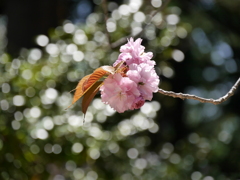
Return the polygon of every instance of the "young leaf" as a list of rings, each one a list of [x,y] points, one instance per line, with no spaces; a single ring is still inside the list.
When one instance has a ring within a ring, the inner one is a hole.
[[[87,110],[87,109],[90,103],[96,94],[103,83],[103,81],[99,81],[95,83],[94,82],[93,87],[92,85],[88,91],[87,91],[83,97],[82,104],[82,111],[85,115]]]
[[[88,92],[94,84],[98,82],[99,79],[103,77],[103,76],[111,73],[110,70],[105,70],[101,67],[97,69],[93,72],[93,73],[86,76],[82,78],[75,89],[76,91],[74,95],[72,103],[68,108],[83,96],[84,96],[84,94]]]
[[[84,87],[84,85],[91,75],[92,74],[90,74],[86,76],[81,79],[78,84],[76,88],[74,89],[76,90],[74,94],[74,96],[72,102],[72,103],[68,108],[73,104],[79,99],[83,96],[84,92],[83,85]]]
[[[97,68],[91,75],[86,82],[84,86],[84,91],[86,90],[99,80],[99,79],[103,77],[104,75],[109,74],[109,72],[105,70],[101,67],[99,68]]]

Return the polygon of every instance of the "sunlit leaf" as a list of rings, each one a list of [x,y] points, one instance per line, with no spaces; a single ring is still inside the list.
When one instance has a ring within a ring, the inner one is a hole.
[[[72,103],[69,107],[73,104],[79,99],[83,96],[84,92],[83,85],[84,87],[84,85],[91,75],[92,74],[90,74],[86,76],[81,79],[78,84],[75,90],[76,90],[73,98]]]
[[[101,67],[95,70],[92,74],[88,75],[81,79],[77,86],[75,90],[76,90],[75,94],[74,95],[72,103],[68,108],[78,100],[86,93],[90,90],[91,93],[96,87],[95,84],[100,85],[98,82],[98,80],[102,78],[103,76],[108,75],[113,71],[110,67],[112,66],[102,66],[106,69],[104,69]],[[92,87],[95,87],[95,88],[92,89]],[[96,91],[95,95],[97,93]]]
[[[101,78],[105,75],[109,74],[110,73],[106,70],[105,70],[101,67],[99,68],[97,68],[91,75],[86,82],[84,86],[84,90],[86,90],[90,87]]]
[[[87,109],[90,103],[99,90],[99,89],[103,83],[103,81],[99,81],[95,83],[94,84],[94,85],[90,87],[90,88],[85,94],[82,101],[82,111],[85,115],[87,110]]]

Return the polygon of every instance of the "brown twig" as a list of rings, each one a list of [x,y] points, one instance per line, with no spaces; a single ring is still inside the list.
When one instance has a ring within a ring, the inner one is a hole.
[[[108,41],[110,48],[112,48],[111,42],[111,38],[109,33],[107,29],[107,24],[108,16],[107,1],[108,0],[103,0],[102,3],[102,7],[104,14],[105,26],[105,30]]]
[[[170,91],[166,91],[162,89],[159,89],[158,92],[162,94],[176,98],[180,98],[184,100],[185,99],[191,99],[200,101],[202,103],[211,103],[217,105],[225,101],[233,95],[240,83],[240,78],[239,78],[229,91],[227,94],[217,99],[208,99],[196,96],[196,95],[185,94],[181,93],[177,93]]]
[[[166,0],[162,6],[155,11],[154,12],[154,13],[150,15],[150,19],[148,23],[144,24],[144,26],[143,26],[141,31],[135,35],[133,36],[134,35],[129,35],[119,39],[111,44],[111,47],[114,48],[115,48],[125,43],[126,42],[128,38],[133,37],[137,37],[141,36],[144,31],[148,25],[152,22],[153,19],[156,14],[164,9],[168,4],[171,0]]]

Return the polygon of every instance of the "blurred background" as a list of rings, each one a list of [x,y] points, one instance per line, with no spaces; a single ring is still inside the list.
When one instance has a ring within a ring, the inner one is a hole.
[[[207,98],[219,98],[227,92],[239,77],[240,55],[240,1],[216,0],[165,0],[121,0],[117,1],[97,0],[20,0],[1,0],[0,5],[0,179],[7,180],[136,180],[162,179],[167,180],[223,180],[240,178],[240,114],[240,93],[238,89],[235,95],[221,105],[203,104],[197,101],[176,99],[155,93],[152,101],[147,103],[139,110],[130,111],[120,114],[103,104],[98,94],[88,109],[84,125],[80,101],[69,109],[65,110],[71,103],[73,93],[69,93],[77,84],[80,79],[102,65],[112,65],[119,55],[119,49],[122,43],[115,43],[113,47],[109,46],[108,39],[113,43],[122,38],[130,35],[142,38],[145,51],[153,51],[156,64],[156,70],[161,80],[160,89],[193,94]],[[105,30],[104,11],[106,11],[108,18]],[[156,14],[150,23],[152,13]]]

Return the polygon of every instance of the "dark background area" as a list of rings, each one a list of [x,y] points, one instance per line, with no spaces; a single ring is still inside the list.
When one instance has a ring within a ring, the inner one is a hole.
[[[6,15],[8,19],[7,28],[8,29],[7,34],[8,43],[7,50],[11,55],[17,56],[21,47],[29,48],[36,47],[35,39],[37,35],[42,34],[48,35],[50,29],[52,29],[62,24],[63,20],[64,20],[69,16],[70,12],[70,8],[72,5],[71,1],[63,0],[50,0],[52,1],[45,0],[41,1],[41,0],[32,1],[26,0],[21,1],[15,0],[3,0],[1,7],[1,14]]]

